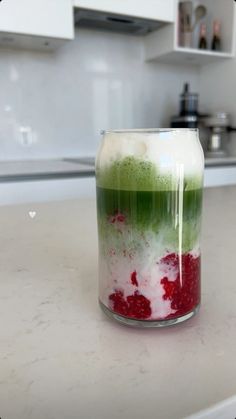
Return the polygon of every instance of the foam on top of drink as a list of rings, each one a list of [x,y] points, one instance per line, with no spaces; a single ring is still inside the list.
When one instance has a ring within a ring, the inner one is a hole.
[[[174,190],[181,187],[179,183],[181,180],[183,189],[188,190],[201,187],[204,164],[204,156],[195,130],[184,130],[178,129],[176,130],[165,130],[157,132],[150,130],[145,131],[107,132],[104,136],[96,163],[96,168],[98,185],[108,188],[117,188],[129,190]]]

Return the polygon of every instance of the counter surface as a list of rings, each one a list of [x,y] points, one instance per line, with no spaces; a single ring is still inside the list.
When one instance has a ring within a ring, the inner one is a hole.
[[[95,171],[94,164],[91,159],[85,158],[72,159],[68,158],[69,159],[46,159],[22,161],[0,161],[0,183],[11,182],[38,181],[36,180],[67,179],[87,176],[94,176]]]
[[[235,358],[236,336],[236,286],[235,273],[236,255],[236,187],[205,189],[202,246],[202,306],[198,315],[187,322],[171,328],[148,330],[131,329],[111,321],[100,311],[97,301],[97,239],[95,205],[94,200],[82,200],[8,207],[0,208],[1,225],[0,246],[0,316],[0,418],[5,419],[65,419],[131,419],[179,419],[235,394],[236,390],[236,365]]]
[[[74,158],[50,159],[27,160],[11,161],[0,161],[0,183],[13,182],[38,181],[39,180],[67,179],[94,176],[95,174],[95,157],[76,157]],[[208,158],[205,159],[205,168],[219,168],[224,169],[236,167],[236,157],[232,156],[226,156],[228,157]]]

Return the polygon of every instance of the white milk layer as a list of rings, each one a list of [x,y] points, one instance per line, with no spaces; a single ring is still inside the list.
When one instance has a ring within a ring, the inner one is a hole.
[[[146,161],[152,162],[156,167],[160,174],[167,175],[171,173],[173,168],[178,167],[180,171],[183,170],[185,176],[201,176],[204,168],[204,155],[198,137],[198,132],[194,130],[180,129],[170,130],[169,129],[157,131],[152,130],[142,131],[117,131],[105,133],[99,152],[97,163],[100,169],[109,167],[114,161],[121,160],[126,157],[131,156]]]

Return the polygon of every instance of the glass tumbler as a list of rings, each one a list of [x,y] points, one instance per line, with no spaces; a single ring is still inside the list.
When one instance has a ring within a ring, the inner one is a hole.
[[[101,307],[106,314],[120,322],[131,326],[152,327],[160,327],[179,323],[190,318],[198,311],[200,303],[200,245],[199,241],[201,221],[204,158],[198,135],[198,129],[151,129],[149,130],[120,130],[103,132],[103,138],[96,159],[97,209],[99,246],[99,299]]]

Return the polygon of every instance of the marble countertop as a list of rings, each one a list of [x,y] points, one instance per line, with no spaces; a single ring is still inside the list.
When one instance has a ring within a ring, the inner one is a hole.
[[[236,394],[236,365],[235,358],[236,336],[236,290],[235,267],[236,231],[236,187],[205,189],[202,246],[202,306],[198,315],[187,322],[174,327],[160,330],[145,330],[131,329],[111,321],[100,311],[97,301],[97,241],[95,203],[93,199],[7,207],[0,207],[0,271],[0,418],[5,419],[79,419],[154,419],[181,419],[197,411]]]

